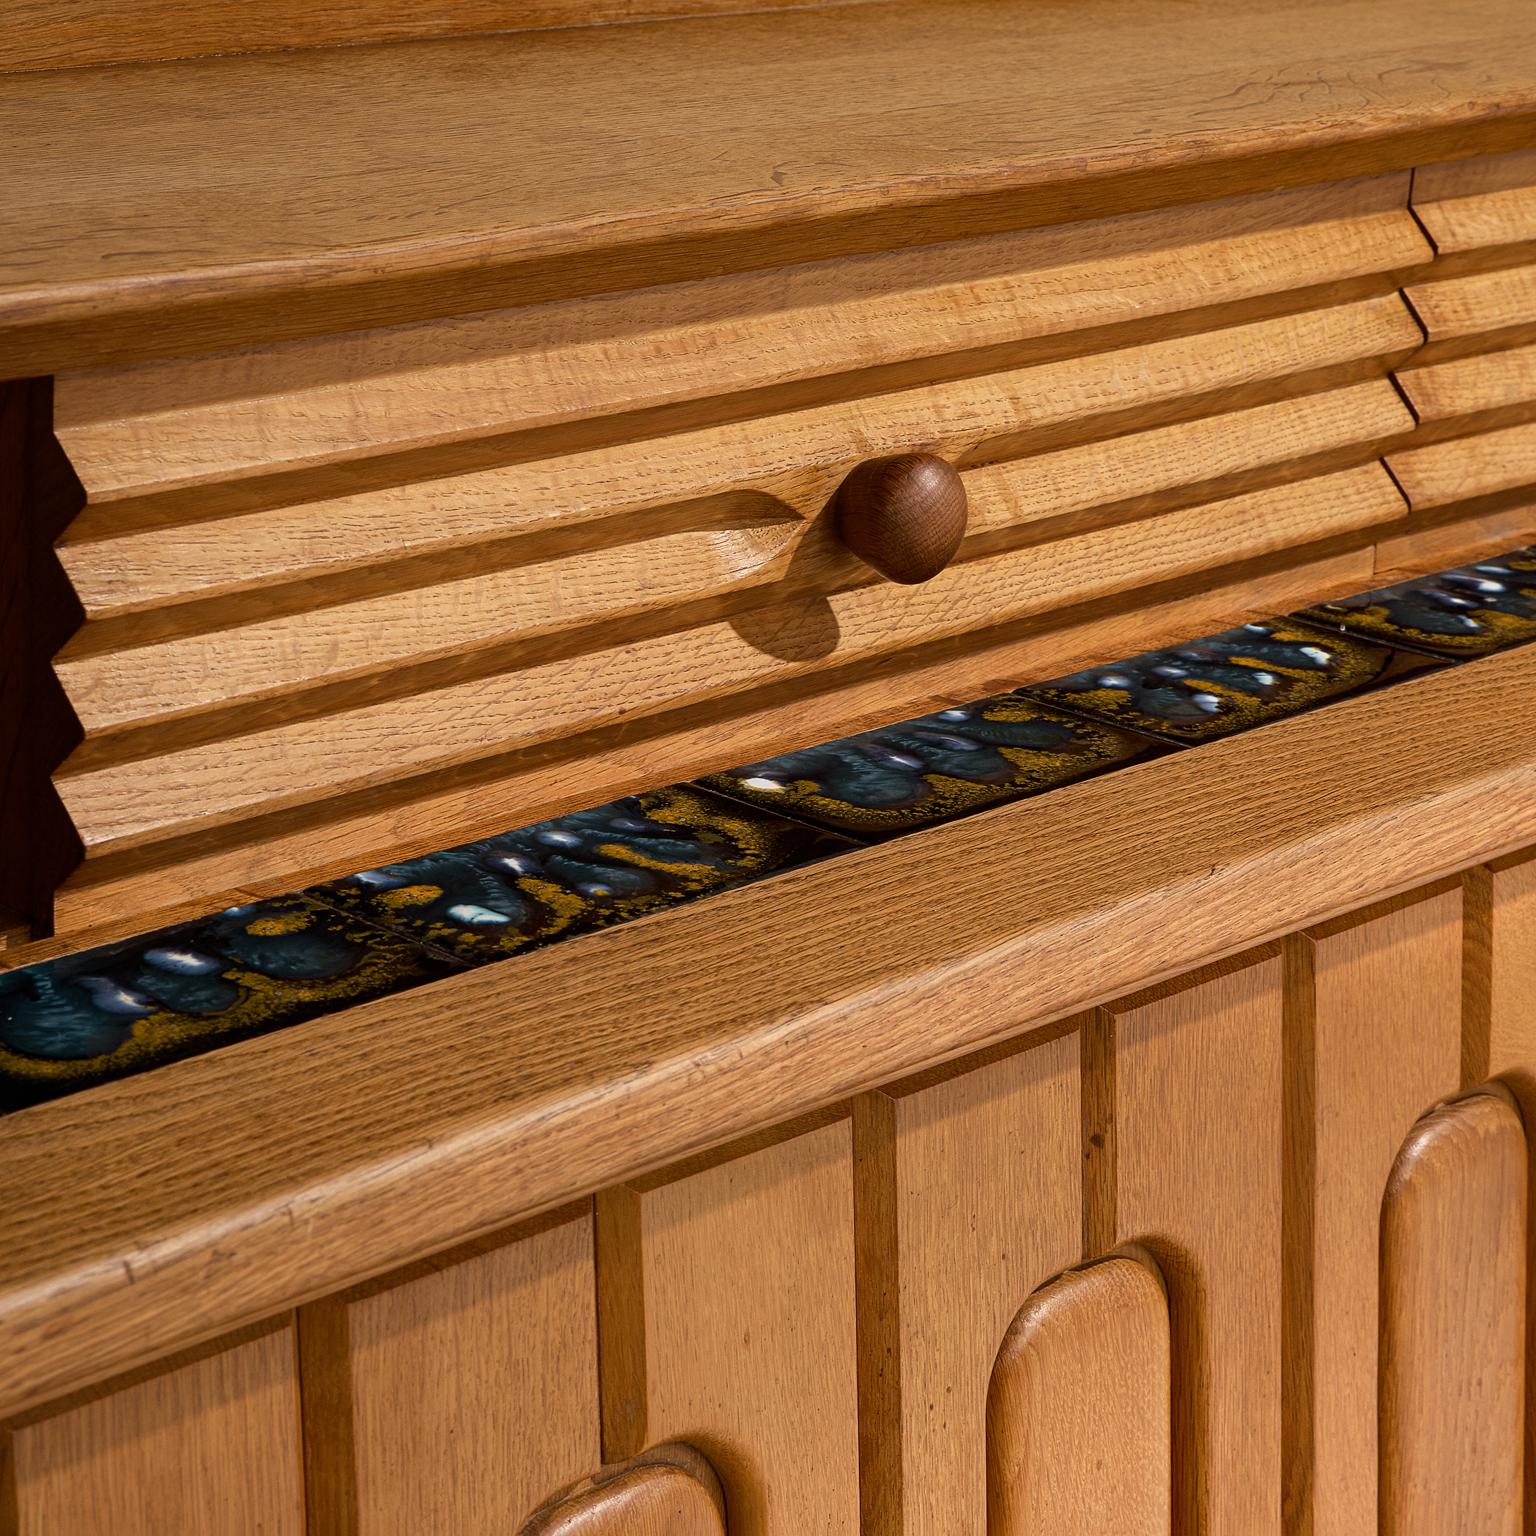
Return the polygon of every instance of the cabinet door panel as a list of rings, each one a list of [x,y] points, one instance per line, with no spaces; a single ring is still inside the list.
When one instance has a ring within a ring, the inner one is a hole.
[[[1074,1032],[960,1071],[925,1077],[861,1099],[856,1106],[860,1353],[865,1529],[869,1536],[940,1536],[983,1531],[986,1518],[986,1405],[989,1378],[1007,1325],[1032,1289],[1079,1257],[1081,1242],[1081,1176],[1078,1036]]]
[[[1135,1259],[1114,1258],[1058,1278],[1031,1297],[1008,1332],[992,1378],[988,1406],[988,1536],[1103,1536],[1168,1536],[1171,1526],[1170,1337],[1166,1299],[1160,1279]]]
[[[296,1364],[292,1325],[284,1324],[15,1428],[11,1447],[13,1488],[0,1491],[14,1498],[16,1536],[276,1536],[303,1536],[304,1522]],[[6,1526],[6,1511],[0,1506],[0,1529]]]
[[[304,1310],[302,1318],[310,1526],[331,1536],[391,1536],[512,1529],[557,1490],[592,1472],[600,1463],[592,1222],[589,1212],[566,1218],[503,1241],[480,1245]]]
[[[663,1441],[686,1441],[708,1457],[724,1488],[731,1536],[855,1536],[859,1528],[851,1126],[845,1118],[693,1171],[682,1170],[599,1196],[599,1263],[606,1459],[621,1459]]]
[[[1168,1286],[1173,1346],[1174,1511],[1176,1528],[1200,1536],[1261,1536],[1278,1531],[1280,1518],[1281,1110],[1282,975],[1278,957],[1226,967],[1105,1009],[1098,1028],[1110,1036],[1095,1053],[1113,1066],[1113,1185],[1095,1196],[1113,1203],[1112,1223],[1099,1214],[1092,1226],[1112,1226],[1117,1242],[1142,1241],[1157,1258]]]
[[[1515,1536],[1521,1524],[1525,1314],[1526,1146],[1520,1116],[1502,1096],[1484,1092],[1445,1106],[1425,1117],[1410,1135],[1392,1171],[1382,1212],[1380,1447],[1382,1536]]]
[[[1288,1151],[1285,1357],[1287,1367],[1286,1508],[1316,1536],[1354,1536],[1377,1527],[1377,1357],[1380,1212],[1387,1179],[1405,1137],[1422,1114],[1459,1088],[1461,1037],[1461,893],[1457,888],[1368,917],[1341,920],[1290,940],[1287,952]]]

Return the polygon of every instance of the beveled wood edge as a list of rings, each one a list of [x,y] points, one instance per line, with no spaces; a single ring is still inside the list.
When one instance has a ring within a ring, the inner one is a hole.
[[[714,1146],[1536,842],[1536,737],[1514,702],[1536,686],[1536,647],[1527,647],[877,847],[767,882],[11,1116],[0,1124],[0,1165],[11,1193],[0,1270],[0,1414],[7,1414]]]

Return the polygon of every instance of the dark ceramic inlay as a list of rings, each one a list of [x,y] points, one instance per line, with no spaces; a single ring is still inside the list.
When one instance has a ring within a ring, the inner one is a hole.
[[[1124,726],[1189,744],[1219,738],[1304,711],[1323,701],[1358,692],[1432,662],[1293,620],[1279,618],[1258,621],[1197,641],[1155,651],[1026,688],[1028,695],[1092,714]]]
[[[1163,750],[1153,741],[1057,711],[1018,695],[999,695],[708,776],[701,783],[747,801],[867,838],[881,838],[943,821],[1003,801],[1035,794]]]
[[[493,960],[689,901],[846,848],[848,843],[779,816],[767,815],[689,785],[677,785],[530,826],[422,858],[359,873],[309,891],[308,895],[473,963]]]
[[[675,785],[275,899],[250,904],[130,940],[0,973],[0,1113],[422,983],[470,964],[490,961],[671,907],[860,845],[839,831],[870,841],[1049,789],[1156,753],[1231,734],[1391,680],[1404,673],[1536,638],[1535,546],[1388,589],[1322,604],[1297,617],[1272,619],[710,776],[699,785]]]
[[[1331,628],[1448,656],[1463,657],[1479,656],[1536,638],[1536,546],[1448,571],[1318,605],[1303,611],[1302,617]]]
[[[456,969],[410,943],[295,895],[241,906],[152,934],[11,971],[0,971],[0,1107],[15,1108],[314,1017],[340,1006],[395,993]]]

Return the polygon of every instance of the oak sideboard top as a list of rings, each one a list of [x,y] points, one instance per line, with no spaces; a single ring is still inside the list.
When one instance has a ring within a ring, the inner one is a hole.
[[[874,4],[0,75],[0,376],[16,376],[474,310],[1050,223],[1522,147],[1536,117],[1536,15],[1523,0],[1310,0],[1238,11],[1216,0],[1174,6],[1129,0],[1016,5],[995,0]]]

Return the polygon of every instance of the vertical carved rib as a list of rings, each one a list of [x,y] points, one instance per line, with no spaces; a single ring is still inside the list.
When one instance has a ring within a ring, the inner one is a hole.
[[[54,552],[53,544],[83,504],[84,492],[52,432],[52,380],[36,379],[0,383],[0,907],[25,920],[37,938],[52,932],[53,891],[84,856],[81,841],[52,784],[51,774],[81,740],[81,727],[53,672],[52,658],[84,620],[82,608]]]
[[[1405,1142],[1389,1181],[1382,1211],[1380,1349],[1380,1530],[1383,1536],[1440,1536],[1448,1531],[1515,1536],[1521,1525],[1525,1273],[1526,1147],[1522,1120],[1506,1097],[1487,1090],[1441,1107],[1422,1119]]]

